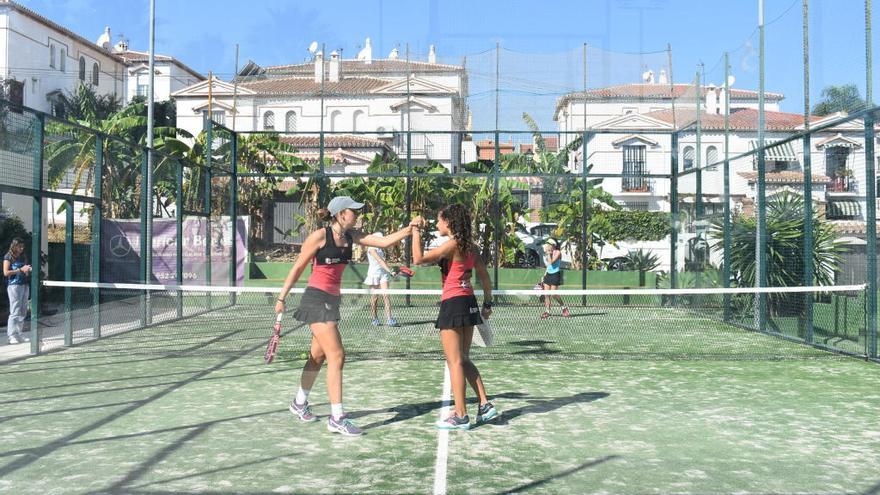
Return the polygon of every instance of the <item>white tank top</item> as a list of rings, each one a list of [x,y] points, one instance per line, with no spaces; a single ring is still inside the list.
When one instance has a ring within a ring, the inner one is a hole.
[[[379,248],[368,248],[367,256],[369,264],[367,276],[368,278],[373,277],[378,277],[382,275],[387,273],[381,266],[375,258],[372,253],[374,253],[384,260],[385,259],[385,255],[383,250]]]

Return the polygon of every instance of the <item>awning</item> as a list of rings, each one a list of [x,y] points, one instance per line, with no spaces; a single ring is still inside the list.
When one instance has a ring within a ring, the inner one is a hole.
[[[774,141],[765,141],[765,161],[772,161],[795,162],[799,161],[792,142],[788,142],[778,145],[773,145]],[[758,149],[758,140],[750,140],[750,149],[753,150]],[[757,156],[755,156],[753,160],[757,160]]]
[[[859,217],[861,214],[861,204],[857,201],[847,200],[830,201],[827,206],[827,218],[848,218]]]

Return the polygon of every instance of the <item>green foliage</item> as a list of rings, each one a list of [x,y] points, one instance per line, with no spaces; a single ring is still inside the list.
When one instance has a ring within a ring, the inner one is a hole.
[[[658,267],[660,263],[660,259],[659,256],[649,251],[640,249],[636,250],[631,250],[626,257],[625,268],[629,270],[644,272],[652,271]]]
[[[822,116],[842,111],[849,113],[856,111],[866,109],[866,103],[859,93],[858,87],[854,84],[846,84],[838,86],[833,85],[825,87],[822,91],[821,96],[822,100],[814,106],[812,114]]]
[[[668,214],[661,212],[637,211],[618,210],[614,211],[597,211],[593,217],[593,232],[606,241],[615,243],[623,240],[636,241],[659,241],[665,239],[670,233],[671,229]]]
[[[766,217],[767,231],[767,263],[768,285],[772,287],[802,286],[804,282],[804,201],[802,196],[784,191],[768,200]],[[757,218],[740,214],[732,219],[730,257],[731,271],[736,287],[755,287],[757,279],[756,268]],[[838,234],[832,225],[822,221],[815,209],[812,216],[813,246],[812,256],[814,285],[834,285],[834,275],[839,269],[844,248],[836,242]],[[719,220],[712,225],[711,236],[716,242],[712,249],[723,250],[723,224]],[[771,304],[778,310],[786,306],[794,308],[784,296],[771,296]]]

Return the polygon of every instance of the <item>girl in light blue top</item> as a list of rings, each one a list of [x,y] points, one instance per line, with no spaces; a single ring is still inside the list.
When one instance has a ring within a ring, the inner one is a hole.
[[[561,252],[557,242],[553,239],[548,239],[543,247],[544,251],[544,262],[546,267],[546,271],[542,281],[543,290],[557,290],[563,283],[563,279],[561,267]],[[567,317],[571,317],[570,312],[559,295],[544,296],[545,311],[541,316],[542,320],[550,317],[551,301],[554,298],[562,309],[562,316]]]

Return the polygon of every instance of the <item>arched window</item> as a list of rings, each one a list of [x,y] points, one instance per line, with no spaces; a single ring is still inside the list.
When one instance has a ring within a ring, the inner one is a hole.
[[[706,161],[705,165],[710,165],[716,163],[718,160],[718,154],[716,146],[708,146],[706,153]]]
[[[364,112],[361,110],[356,110],[353,115],[352,131],[364,130]]]
[[[86,63],[85,58],[81,56],[79,59],[79,80],[85,82],[86,80]]]
[[[695,157],[695,151],[693,147],[689,146],[684,148],[682,157],[683,159],[683,169],[686,170],[690,169],[694,167]]]
[[[330,131],[333,132],[340,130],[342,112],[338,110],[334,110],[330,116]]]
[[[292,132],[296,131],[296,113],[293,111],[288,111],[285,116],[285,132]]]
[[[263,129],[266,130],[270,130],[270,131],[275,129],[275,119],[274,112],[268,111],[264,114],[263,125]]]
[[[92,69],[92,83],[94,86],[98,86],[99,82],[99,73],[100,71],[98,63],[94,63]]]

